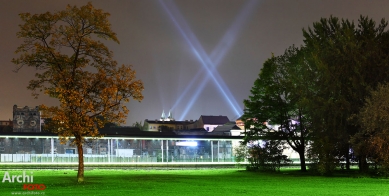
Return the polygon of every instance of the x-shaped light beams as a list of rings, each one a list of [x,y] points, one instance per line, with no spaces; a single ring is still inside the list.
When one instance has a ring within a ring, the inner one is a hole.
[[[181,115],[180,120],[184,119],[189,110],[193,105],[196,100],[207,83],[209,79],[212,79],[215,84],[218,88],[237,116],[241,116],[243,111],[219,74],[216,69],[217,67],[223,59],[225,55],[234,43],[236,34],[241,28],[248,17],[259,1],[253,0],[248,1],[242,8],[239,14],[225,34],[219,42],[216,48],[212,52],[210,56],[208,56],[195,35],[191,30],[177,8],[172,1],[165,1],[159,0],[162,6],[172,20],[179,31],[191,48],[196,57],[197,57],[204,69],[201,70],[196,74],[182,94],[180,95],[172,109],[174,109],[177,105],[193,86],[202,74],[202,72],[205,68],[208,77],[201,81],[190,100],[187,106]]]

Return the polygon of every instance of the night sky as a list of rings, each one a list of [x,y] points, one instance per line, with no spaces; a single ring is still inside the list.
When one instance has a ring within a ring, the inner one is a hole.
[[[356,21],[360,15],[368,16],[378,21],[384,18],[389,19],[389,1],[377,0],[268,0],[249,1],[227,0],[187,0],[167,1],[147,0],[105,1],[91,1],[94,6],[112,14],[109,18],[113,31],[117,33],[120,45],[112,42],[107,44],[119,64],[133,65],[137,73],[137,78],[142,80],[145,88],[143,92],[144,99],[141,103],[132,100],[127,104],[130,111],[126,125],[131,125],[136,121],[160,119],[163,109],[167,115],[170,109],[175,120],[196,120],[202,115],[224,115],[235,121],[243,112],[243,100],[247,98],[264,62],[272,54],[281,55],[286,48],[294,44],[298,46],[303,43],[302,29],[307,28],[323,17],[327,18],[331,15]],[[34,78],[34,68],[25,67],[16,74],[12,71],[16,66],[9,61],[16,56],[14,52],[22,40],[15,37],[21,22],[18,13],[28,12],[33,14],[63,10],[67,4],[82,6],[89,1],[13,0],[0,0],[0,120],[12,119],[12,108],[14,104],[21,106],[53,105],[58,104],[56,100],[43,95],[36,99],[31,96],[31,91],[27,90],[28,81]]]

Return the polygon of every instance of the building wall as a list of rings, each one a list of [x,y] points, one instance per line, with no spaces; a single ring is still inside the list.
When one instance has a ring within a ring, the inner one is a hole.
[[[0,132],[12,132],[13,128],[13,122],[10,120],[0,120]]]
[[[12,125],[12,121],[10,120],[0,120],[0,126],[8,126]]]
[[[208,132],[212,132],[215,128],[219,126],[220,125],[214,125],[204,124],[204,129]]]
[[[190,121],[159,121],[157,120],[153,121],[146,119],[144,122],[144,123],[146,129],[145,131],[159,132],[161,126],[165,126],[169,128],[171,131],[180,130],[187,130],[195,128],[194,123],[196,122]]]
[[[211,123],[204,122],[203,118],[205,117],[206,118],[210,118],[208,117],[214,118],[218,118],[222,116],[200,116],[199,121],[198,119],[196,128],[203,128],[208,132],[212,132],[216,127],[221,126],[225,123],[209,122]]]
[[[39,108],[38,106],[34,107],[29,107],[27,106],[23,107],[19,107],[15,104],[13,107],[13,132],[40,132],[41,130],[40,115]]]
[[[171,123],[171,121],[167,122],[155,121],[145,121],[145,124],[144,122],[146,129],[146,131],[159,132],[160,132],[161,129],[160,128],[161,126],[165,126],[169,128],[168,129],[174,130],[176,129],[176,125]]]
[[[211,140],[189,138],[191,139],[178,138],[160,139],[140,139],[124,137],[116,137],[112,138],[108,137],[101,138],[103,139],[89,140],[83,145],[85,162],[171,162],[234,162],[233,148],[232,143],[234,139],[209,139]],[[0,136],[0,162],[27,162],[31,163],[50,162],[77,162],[77,149],[69,143],[61,144],[57,137],[22,136]]]
[[[240,119],[237,119],[235,122],[238,127],[242,130],[245,130],[244,121]]]

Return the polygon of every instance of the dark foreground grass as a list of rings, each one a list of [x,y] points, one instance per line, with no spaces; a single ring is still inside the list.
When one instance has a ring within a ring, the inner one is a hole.
[[[210,195],[214,196],[239,195],[280,195],[284,196],[293,195],[350,195],[354,196],[359,195],[389,195],[389,180],[372,178],[367,177],[363,178],[350,177],[350,175],[346,175],[334,177],[326,177],[303,174],[294,170],[284,170],[278,173],[256,173],[235,169],[200,169],[196,170],[90,170],[85,172],[85,182],[81,184],[76,183],[76,176],[77,172],[73,170],[26,170],[27,174],[33,172],[34,180],[33,184],[45,184],[47,188],[43,191],[29,191],[23,190],[23,183],[10,183],[6,182],[1,184],[0,195],[14,195],[18,193],[22,195],[69,195],[73,196],[102,195],[108,196],[135,195],[149,195],[154,196],[167,195],[171,196],[176,195],[184,196],[189,195]],[[24,171],[18,170],[9,170],[10,175],[20,175]],[[1,178],[3,178],[5,171],[0,171]]]

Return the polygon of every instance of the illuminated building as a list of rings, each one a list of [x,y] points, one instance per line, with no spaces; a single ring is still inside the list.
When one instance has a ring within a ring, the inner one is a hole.
[[[19,107],[15,104],[13,107],[13,132],[40,132],[41,130],[41,122],[39,108],[38,106],[34,107],[29,107],[27,106],[23,107]]]
[[[161,119],[153,121],[144,120],[149,130],[143,131],[136,127],[106,127],[99,130],[104,137],[97,139],[87,139],[83,146],[85,163],[102,163],[126,163],[130,164],[135,163],[190,163],[198,162],[209,163],[225,163],[234,164],[233,148],[239,144],[243,137],[241,136],[233,136],[228,130],[236,125],[222,125],[226,122],[230,122],[226,116],[201,116],[197,121],[175,121],[170,112],[167,118],[163,112]],[[7,162],[12,163],[18,162],[27,163],[77,163],[78,159],[77,150],[75,146],[70,145],[70,142],[65,144],[61,144],[57,135],[51,133],[39,132],[20,132],[0,133],[0,162],[5,163]],[[23,115],[27,112],[35,112],[29,108],[24,106],[24,110],[15,110],[16,117]],[[206,131],[204,127],[211,126],[215,126],[219,124],[217,128],[212,127],[211,131]]]
[[[156,132],[142,131],[138,128],[134,127],[110,127],[99,130],[104,137],[97,139],[87,139],[83,146],[85,163],[119,163],[123,164],[172,163],[223,163],[234,164],[233,148],[241,142],[243,137],[220,135],[177,135],[173,132]],[[77,149],[69,143],[61,144],[57,135],[49,133],[13,132],[15,133],[0,133],[0,163],[78,163]]]
[[[192,120],[179,121],[175,121],[170,112],[168,118],[163,111],[160,120],[150,120],[146,119],[144,122],[145,131],[159,132],[172,131],[183,131],[190,132],[190,130],[199,130],[203,129],[207,132],[212,132],[216,127],[226,125],[224,124],[231,123],[227,116],[223,116],[221,115],[217,116],[207,115],[201,115],[199,119],[194,121]]]
[[[197,128],[203,128],[208,131],[206,132],[211,132],[217,127],[225,124],[230,122],[230,121],[227,116],[221,116],[223,115],[215,116],[211,116],[201,115],[198,121],[196,129]]]
[[[111,163],[130,164],[157,164],[161,163],[170,164],[235,164],[234,155],[234,148],[240,144],[243,139],[242,131],[236,124],[229,121],[228,117],[224,116],[211,116],[203,115],[197,120],[175,121],[171,113],[166,117],[163,111],[161,118],[153,121],[145,120],[145,126],[148,130],[142,131],[136,127],[106,127],[99,130],[104,137],[97,139],[87,139],[83,146],[84,156],[85,163],[98,164]],[[31,121],[35,119],[40,119],[38,108],[31,108],[27,107],[21,108],[14,106],[14,124],[22,119],[23,123],[18,122],[17,131],[0,133],[0,163],[32,163],[36,164],[45,163],[49,164],[56,163],[78,163],[78,158],[77,149],[69,143],[61,144],[57,135],[51,133],[39,132],[33,132],[29,126],[25,127],[20,126],[26,123],[32,125]]]

